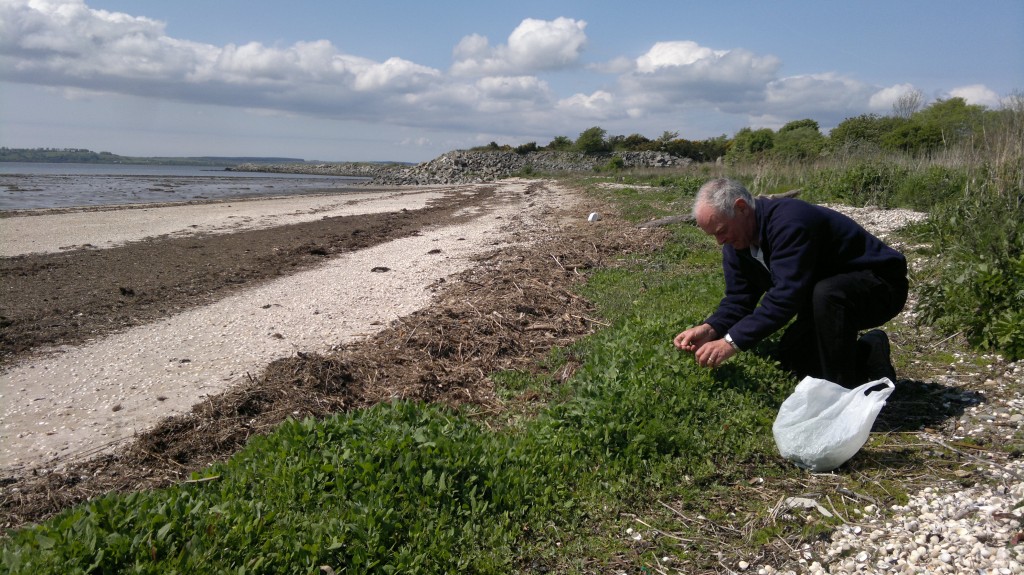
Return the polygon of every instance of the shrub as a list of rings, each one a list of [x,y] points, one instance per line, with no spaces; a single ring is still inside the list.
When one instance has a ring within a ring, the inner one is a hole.
[[[855,206],[875,205],[881,207],[891,207],[896,191],[907,176],[907,169],[890,162],[871,161],[858,163],[848,167],[830,168],[821,169],[808,177],[805,198],[814,201],[838,201]]]
[[[609,146],[605,139],[606,134],[606,130],[596,126],[583,131],[579,136],[575,143],[576,149],[585,154],[596,154],[605,152],[609,150]]]
[[[538,147],[536,142],[531,142],[524,144],[520,145],[515,148],[515,152],[518,154],[523,155],[533,152],[538,151]]]
[[[922,287],[920,320],[950,334],[963,333],[974,347],[1003,352],[1010,359],[1024,358],[1024,256],[1011,260],[987,260],[971,264],[949,261],[934,281]]]
[[[572,149],[573,145],[573,141],[566,136],[557,136],[545,147],[549,150],[554,151],[566,151]]]
[[[785,127],[775,136],[772,151],[774,157],[785,160],[805,160],[814,159],[820,156],[825,146],[825,139],[818,130],[816,122],[813,126],[793,122]],[[795,127],[788,127],[795,124]]]
[[[926,226],[940,262],[929,271],[930,275],[922,289],[919,318],[948,334],[963,333],[976,347],[1003,352],[1012,358],[1024,358],[1024,225],[1024,193],[1021,188],[1024,161],[1018,159],[995,168],[982,167],[974,178],[967,180],[962,194],[952,196],[933,211]]]
[[[968,174],[965,168],[953,168],[937,165],[926,166],[924,171],[909,172],[901,181],[896,183],[892,202],[896,205],[922,211],[929,211],[952,200],[958,196],[963,194],[968,181]]]
[[[743,128],[735,134],[731,146],[725,156],[727,162],[734,164],[756,160],[774,147],[775,135],[773,131],[767,128],[755,130],[748,128]]]
[[[617,172],[622,171],[625,167],[625,162],[621,156],[614,156],[602,167],[600,167],[598,171]]]

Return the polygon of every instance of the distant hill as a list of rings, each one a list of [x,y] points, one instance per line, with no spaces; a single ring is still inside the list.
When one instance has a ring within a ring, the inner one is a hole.
[[[214,166],[227,167],[247,163],[306,163],[303,159],[280,157],[221,157],[211,156],[189,157],[140,157],[122,156],[106,152],[96,152],[86,149],[64,148],[35,148],[29,149],[0,147],[0,162],[84,163],[97,164],[137,164]]]

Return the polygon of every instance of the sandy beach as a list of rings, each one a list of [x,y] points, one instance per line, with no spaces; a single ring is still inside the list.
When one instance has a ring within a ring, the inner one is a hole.
[[[429,304],[439,282],[474,265],[474,258],[510,240],[512,232],[540,233],[538,214],[572,206],[573,196],[567,190],[551,187],[542,195],[526,195],[527,181],[506,181],[494,188],[489,201],[462,208],[447,221],[427,226],[413,234],[328,259],[319,265],[245,288],[217,300],[76,345],[62,345],[7,366],[0,375],[0,473],[7,474],[38,468],[57,468],[71,461],[109,451],[152,427],[164,417],[187,413],[194,405],[250,378],[273,360],[299,353],[321,353],[377,332],[391,322]],[[5,218],[0,226],[0,243],[5,257],[76,250],[98,251],[153,238],[203,237],[347,216],[423,209],[425,205],[480,190],[480,186],[458,186],[329,196],[304,196],[206,204],[77,211]]]
[[[329,194],[253,199],[238,199],[220,202],[161,205],[133,205],[75,210],[46,210],[0,220],[0,257],[9,257],[34,253],[49,253],[84,248],[108,248],[147,238],[188,236],[200,234],[220,234],[292,224],[330,217],[371,214],[421,209],[428,203],[454,191],[451,187],[422,187],[409,190],[394,189],[360,193]]]

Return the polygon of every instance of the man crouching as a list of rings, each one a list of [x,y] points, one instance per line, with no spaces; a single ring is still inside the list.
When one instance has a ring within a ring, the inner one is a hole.
[[[700,325],[683,331],[673,340],[676,348],[694,353],[699,366],[717,367],[739,351],[749,349],[796,318],[783,334],[779,346],[779,361],[800,378],[808,375],[851,387],[886,376],[895,383],[888,338],[882,330],[874,329],[859,336],[860,331],[885,324],[905,307],[908,291],[906,258],[843,214],[793,198],[754,198],[741,183],[727,179],[715,179],[700,187],[692,211],[698,226],[722,246],[726,292],[716,311]]]

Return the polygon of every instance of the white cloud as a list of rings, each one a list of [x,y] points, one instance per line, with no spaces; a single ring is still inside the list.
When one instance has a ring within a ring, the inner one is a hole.
[[[614,95],[605,91],[597,91],[591,94],[576,94],[557,102],[557,108],[559,112],[565,113],[577,118],[599,120],[611,119],[622,115],[622,111]]]
[[[998,94],[985,86],[980,84],[976,84],[954,88],[949,93],[949,97],[959,97],[964,99],[967,104],[984,106],[994,109],[999,108],[1001,104],[1001,99]]]
[[[455,62],[452,67],[452,73],[457,76],[518,75],[563,68],[574,65],[578,60],[587,40],[584,30],[586,26],[585,21],[561,17],[551,21],[525,19],[510,35],[506,44],[491,47],[486,37],[475,34],[463,38],[453,51]]]
[[[748,118],[747,127],[757,130],[767,128],[776,131],[782,127],[791,120],[771,114],[765,114],[761,115],[753,115]]]
[[[781,62],[773,56],[758,56],[744,49],[714,50],[689,41],[657,42],[648,52],[637,58],[633,70],[621,76],[620,85],[625,100],[635,109],[646,109],[652,113],[690,107],[696,104],[709,104],[717,107],[763,100],[767,83],[773,80]]]
[[[457,62],[468,61],[473,61],[487,58],[492,54],[492,49],[489,44],[489,40],[484,36],[474,33],[463,38],[456,46],[453,50],[453,56]]]
[[[442,72],[397,57],[380,62],[339,52],[329,41],[319,40],[278,47],[254,42],[220,47],[167,37],[164,24],[155,20],[91,9],[81,0],[4,0],[0,5],[0,79],[29,83],[150,97],[161,97],[187,102],[274,109],[290,112],[356,118],[366,111],[350,105],[354,102],[379,108],[397,104],[407,92],[433,89]]]
[[[364,91],[377,91],[384,90],[404,92],[427,86],[435,79],[441,76],[439,71],[399,58],[393,57],[380,64],[372,64],[358,74],[355,84],[356,89]]]
[[[0,80],[57,87],[96,94],[113,93],[327,118],[364,120],[383,118],[396,125],[468,127],[482,120],[511,126],[546,122],[540,116],[550,111],[555,100],[547,83],[532,75],[496,71],[541,70],[575,64],[586,41],[585,22],[564,18],[549,21],[526,19],[510,34],[507,45],[491,48],[483,36],[469,35],[454,50],[464,68],[488,73],[469,81],[396,56],[380,62],[339,51],[329,40],[313,40],[281,46],[252,42],[219,46],[186,41],[167,36],[163,22],[89,8],[83,0],[0,0]]]
[[[35,0],[31,2],[8,0],[0,3],[0,42],[4,52],[14,49],[61,53],[72,53],[124,43],[136,39],[153,38],[163,35],[164,23],[147,18],[90,9],[81,1]]]
[[[599,73],[610,74],[622,74],[627,73],[635,69],[636,65],[636,60],[622,56],[606,62],[591,64],[587,65],[586,68]]]
[[[642,73],[651,73],[663,68],[690,66],[700,63],[720,59],[730,51],[714,50],[701,46],[691,41],[657,42],[647,53],[637,59],[637,70]]]
[[[547,83],[533,76],[517,76],[513,77],[499,76],[493,76],[477,80],[476,85],[484,97],[507,100],[511,99],[532,101],[537,100],[546,100],[549,93],[549,89]]]
[[[467,34],[452,50],[452,64],[446,71],[398,57],[375,60],[344,52],[324,38],[272,46],[257,41],[217,45],[170,37],[163,21],[89,8],[85,0],[0,0],[0,81],[49,87],[75,98],[113,102],[113,94],[140,97],[150,103],[173,102],[231,107],[267,117],[349,120],[368,125],[452,131],[451,139],[431,141],[435,147],[481,131],[515,140],[517,135],[572,133],[597,124],[613,133],[660,132],[697,125],[723,133],[711,124],[744,126],[743,121],[776,128],[795,119],[814,118],[826,129],[847,117],[873,111],[886,112],[900,95],[915,88],[907,83],[878,88],[835,72],[778,77],[783,64],[777,57],[740,48],[717,49],[684,39],[651,43],[643,54],[613,56],[603,63],[585,63],[587,21],[569,18],[521,20],[502,44],[493,45],[481,34]],[[998,106],[998,96],[983,85],[957,87],[948,94],[963,97],[970,103]]]
[[[421,136],[419,137],[412,137],[404,139],[400,142],[400,145],[413,147],[424,148],[428,147],[432,145],[432,141],[426,137]]]
[[[883,114],[891,112],[893,105],[902,97],[908,94],[919,91],[916,87],[908,83],[904,83],[880,89],[870,96],[868,103],[868,107],[874,112]]]
[[[545,21],[533,19],[525,19],[509,36],[508,47],[509,53],[514,62],[528,69],[550,69],[562,67],[576,63],[587,40],[584,30],[587,22],[562,17],[552,21]]]
[[[763,104],[748,107],[752,117],[765,127],[780,126],[791,121],[808,118],[817,121],[823,130],[827,131],[846,118],[868,112],[868,103],[877,89],[860,81],[839,74],[830,73],[800,75],[783,78],[769,82],[766,88],[766,96]],[[730,110],[739,113],[740,108]]]
[[[874,91],[872,87],[856,80],[833,73],[824,73],[793,76],[779,79],[768,83],[766,93],[766,106],[777,113],[782,110],[791,110],[798,113],[810,114],[816,111],[835,110],[847,110],[863,109],[864,104],[869,101]]]

